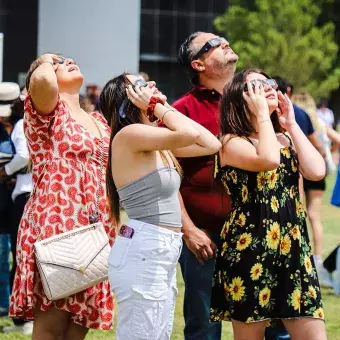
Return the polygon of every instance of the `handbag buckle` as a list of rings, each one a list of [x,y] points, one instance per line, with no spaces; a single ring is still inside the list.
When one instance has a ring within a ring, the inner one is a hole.
[[[89,216],[89,220],[90,224],[94,224],[94,223],[98,222],[99,218],[99,216],[97,212],[94,213],[90,215]]]

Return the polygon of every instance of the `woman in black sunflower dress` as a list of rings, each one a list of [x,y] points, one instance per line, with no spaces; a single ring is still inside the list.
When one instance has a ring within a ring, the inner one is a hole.
[[[276,90],[276,83],[268,78],[266,74],[258,70],[247,70],[236,75],[231,83],[226,87],[222,100],[221,118],[222,148],[216,163],[216,175],[222,182],[225,188],[231,196],[233,209],[221,232],[221,244],[217,257],[213,281],[211,304],[211,321],[232,320],[235,339],[263,339],[267,320],[281,319],[293,339],[321,340],[326,339],[323,310],[320,289],[309,242],[303,206],[300,200],[298,187],[300,172],[310,180],[320,180],[325,174],[324,161],[308,140],[295,122],[294,111],[289,98]]]

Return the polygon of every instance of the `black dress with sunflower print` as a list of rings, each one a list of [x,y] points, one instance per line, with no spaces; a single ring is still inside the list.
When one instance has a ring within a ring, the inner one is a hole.
[[[218,252],[213,280],[211,303],[211,321],[231,320],[232,319],[248,323],[269,319],[307,317],[324,318],[320,289],[309,242],[304,209],[299,197],[298,188],[299,175],[297,158],[294,149],[290,146],[281,149],[281,163],[276,170],[264,172],[251,172],[229,166],[219,167],[219,160],[216,156],[216,173],[231,196],[233,209],[221,232],[221,245]]]

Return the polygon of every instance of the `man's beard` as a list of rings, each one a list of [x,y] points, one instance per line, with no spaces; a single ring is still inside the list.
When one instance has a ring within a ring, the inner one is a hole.
[[[215,67],[214,68],[218,73],[223,72],[235,72],[237,63],[238,60],[226,60],[228,61],[220,62],[216,63]]]

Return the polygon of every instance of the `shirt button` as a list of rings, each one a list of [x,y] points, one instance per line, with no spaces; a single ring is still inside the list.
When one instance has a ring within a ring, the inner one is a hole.
[[[212,91],[213,96],[215,93],[215,91]]]

